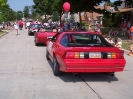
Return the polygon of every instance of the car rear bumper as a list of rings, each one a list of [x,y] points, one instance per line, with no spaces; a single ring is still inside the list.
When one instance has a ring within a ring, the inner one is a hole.
[[[38,36],[37,39],[37,43],[42,44],[46,44],[47,39],[46,36]]]
[[[119,59],[115,60],[115,63],[113,59],[112,61],[106,60],[96,60],[92,59],[94,60],[83,60],[85,61],[81,60],[74,61],[70,60],[65,60],[63,64],[64,65],[60,67],[60,70],[64,72],[120,72],[124,70],[125,64],[126,63],[124,59]]]

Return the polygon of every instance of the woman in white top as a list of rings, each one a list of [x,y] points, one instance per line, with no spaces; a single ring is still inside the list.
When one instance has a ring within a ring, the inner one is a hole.
[[[14,23],[14,29],[15,29],[17,33],[16,36],[18,35],[18,29],[19,27],[17,23]]]

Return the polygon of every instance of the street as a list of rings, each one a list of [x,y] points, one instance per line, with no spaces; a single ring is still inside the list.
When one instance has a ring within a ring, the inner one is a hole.
[[[23,29],[22,31],[18,31],[20,35],[16,36],[15,30],[14,30],[0,38],[0,99],[132,99],[133,97],[133,61],[133,57],[129,56],[126,56],[127,52],[125,52],[125,58],[127,62],[125,68],[126,69],[122,72],[115,73],[115,76],[106,75],[101,73],[83,73],[76,75],[75,75],[71,73],[66,73],[62,76],[58,77],[54,76],[52,69],[52,64],[51,62],[46,60],[45,55],[46,57],[46,46],[35,46],[34,41],[34,36],[28,36],[27,30]]]

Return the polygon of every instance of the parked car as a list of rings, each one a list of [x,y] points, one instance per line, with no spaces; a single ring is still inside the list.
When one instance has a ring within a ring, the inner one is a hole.
[[[31,24],[29,27],[28,31],[28,35],[34,35],[34,32],[37,32],[40,28],[44,28],[43,25],[39,24]]]
[[[125,66],[126,62],[124,58],[124,51],[112,45],[106,41],[102,35],[92,32],[82,32],[70,31],[72,32],[67,32],[59,33],[55,34],[55,35],[52,39],[47,41],[46,43],[47,47],[46,52],[46,56],[47,60],[51,60],[53,64],[53,72],[55,76],[63,75],[61,74],[64,72],[71,72],[75,73],[88,72],[94,72],[109,73],[113,76],[115,72],[122,72]]]
[[[47,40],[52,38],[57,32],[57,30],[55,29],[48,29],[50,28],[46,29],[41,29],[43,28],[39,29],[39,31],[34,33],[34,38],[35,38],[34,42],[35,40],[35,45],[38,46],[40,44],[46,44],[46,42]]]

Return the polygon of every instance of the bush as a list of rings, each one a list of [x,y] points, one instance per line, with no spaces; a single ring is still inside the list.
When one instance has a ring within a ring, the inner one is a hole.
[[[88,26],[88,23],[84,22],[82,22],[82,26]]]
[[[113,25],[114,27],[118,27],[122,20],[122,15],[120,11],[118,11],[115,15],[113,19]]]
[[[103,26],[106,27],[112,27],[112,21],[111,23],[112,19],[110,18],[108,18],[104,16],[102,19],[103,23]]]

